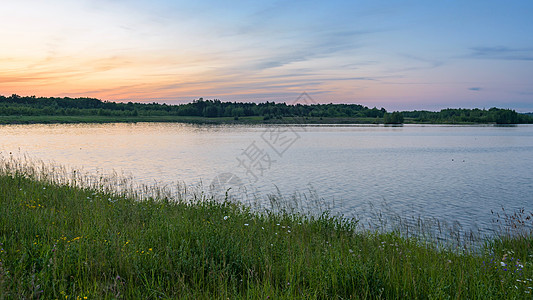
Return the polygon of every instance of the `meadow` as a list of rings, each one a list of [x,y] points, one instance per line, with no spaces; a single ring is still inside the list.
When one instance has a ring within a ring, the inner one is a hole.
[[[364,228],[356,220],[332,215],[326,211],[312,213],[278,210],[260,210],[232,201],[228,198],[218,199],[199,191],[184,189],[178,197],[169,197],[162,188],[150,187],[139,190],[123,178],[90,177],[71,171],[36,162],[28,163],[5,157],[0,159],[0,299],[319,299],[531,299],[533,283],[532,213],[523,210],[496,214],[500,231],[472,246],[463,243],[445,242],[437,243],[429,239],[406,234],[393,228],[387,231]]]

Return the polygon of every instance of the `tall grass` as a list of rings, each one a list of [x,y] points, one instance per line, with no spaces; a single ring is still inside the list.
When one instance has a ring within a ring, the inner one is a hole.
[[[165,299],[173,298],[194,299],[364,299],[368,298],[439,299],[461,298],[474,299],[531,298],[533,271],[532,234],[523,227],[517,235],[511,226],[476,249],[448,247],[431,243],[414,235],[407,236],[398,231],[362,230],[356,220],[330,215],[327,210],[317,215],[284,209],[270,210],[253,210],[247,206],[224,199],[219,201],[200,191],[184,189],[170,196],[164,188],[136,186],[121,177],[89,176],[61,168],[9,158],[0,159],[0,299],[114,299],[118,298]],[[513,221],[512,212],[508,217],[500,216],[503,223]],[[525,224],[531,221],[523,211],[521,220]]]

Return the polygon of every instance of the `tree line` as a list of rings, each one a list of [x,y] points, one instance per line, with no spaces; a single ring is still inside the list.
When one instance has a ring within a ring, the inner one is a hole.
[[[265,102],[259,103],[223,102],[219,100],[205,100],[201,98],[190,103],[185,104],[171,105],[155,103],[123,103],[106,101],[90,98],[38,98],[34,96],[24,97],[13,95],[8,97],[0,96],[0,115],[97,115],[120,116],[193,116],[213,118],[218,117],[234,117],[261,116],[266,118],[293,117],[361,117],[382,118],[386,112],[385,108],[377,109],[355,104],[338,104],[288,105],[284,103]]]
[[[438,112],[426,111],[405,111],[401,114],[406,118],[411,118],[413,121],[423,123],[462,123],[466,122],[471,123],[485,123],[508,124],[518,124],[533,123],[533,117],[526,114],[520,114],[513,110],[509,109],[491,108],[487,110],[475,108],[476,109],[455,109],[447,108]]]
[[[219,100],[205,100],[201,98],[190,103],[173,105],[154,103],[124,103],[107,101],[91,98],[63,98],[49,97],[21,96],[14,94],[8,97],[0,95],[0,116],[10,116],[14,115],[27,116],[58,115],[71,116],[91,115],[125,117],[123,116],[192,116],[212,118],[221,117],[232,117],[236,119],[242,117],[259,116],[265,120],[289,117],[347,118],[372,118],[379,122],[394,124],[402,124],[405,117],[415,122],[440,123],[458,123],[462,122],[483,123],[513,124],[522,123],[533,123],[533,117],[517,113],[513,110],[494,108],[488,110],[474,109],[444,109],[439,112],[425,111],[406,111],[389,113],[383,108],[370,108],[357,104],[333,104],[289,105],[285,103],[266,102],[262,103],[242,102],[223,102]]]

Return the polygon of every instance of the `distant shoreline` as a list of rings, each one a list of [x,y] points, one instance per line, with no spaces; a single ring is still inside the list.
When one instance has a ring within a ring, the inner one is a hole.
[[[59,116],[53,115],[45,116],[0,116],[0,125],[29,124],[68,124],[91,123],[103,124],[108,123],[127,123],[150,122],[178,123],[197,124],[211,124],[215,125],[230,124],[252,125],[269,124],[300,124],[304,125],[323,124],[353,125],[366,124],[384,124],[383,118],[360,118],[338,117],[285,117],[277,119],[264,120],[262,117],[257,116],[233,118],[234,117],[217,117],[211,118],[207,117],[185,116],[125,116],[121,117],[107,116]],[[410,118],[406,118],[402,124],[444,125],[510,125],[508,124],[498,124],[494,122],[455,122],[451,121],[435,122],[422,122],[416,121]],[[398,124],[386,124],[387,125],[400,125]],[[529,124],[527,123],[517,123],[520,124]]]
[[[287,124],[291,123],[304,124],[457,124],[461,125],[480,124],[533,124],[533,117],[528,114],[520,114],[513,110],[499,108],[477,109],[446,108],[438,112],[421,110],[409,111],[396,111],[390,112],[383,108],[371,108],[358,104],[320,104],[316,103],[294,104],[267,102],[262,103],[244,102],[223,102],[219,100],[207,100],[199,99],[187,104],[171,105],[155,103],[118,103],[89,98],[65,98],[23,97],[14,94],[8,97],[0,96],[0,124],[63,123],[169,122],[203,124]]]

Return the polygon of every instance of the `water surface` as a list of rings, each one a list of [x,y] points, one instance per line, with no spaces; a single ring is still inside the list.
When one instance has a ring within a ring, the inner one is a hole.
[[[429,216],[449,221],[457,220],[467,227],[490,228],[492,219],[491,210],[525,208],[531,209],[533,202],[533,126],[496,127],[492,126],[410,126],[394,127],[372,126],[210,126],[164,123],[138,123],[138,124],[6,125],[0,126],[0,150],[4,156],[27,154],[34,158],[91,171],[102,170],[107,172],[114,170],[133,175],[139,182],[171,184],[177,182],[184,182],[189,185],[209,185],[217,175],[232,174],[233,179],[239,178],[245,189],[259,198],[273,192],[288,196],[297,193],[304,193],[303,201],[313,191],[336,212],[349,216],[369,217],[369,206],[383,206],[399,214]]]

